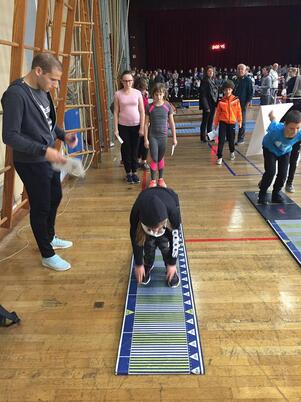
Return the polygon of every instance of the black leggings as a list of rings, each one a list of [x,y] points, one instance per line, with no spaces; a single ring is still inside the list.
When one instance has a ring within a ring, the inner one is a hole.
[[[210,110],[208,113],[204,108],[203,110],[202,121],[200,131],[200,139],[202,140],[206,140],[206,135],[207,133],[212,131],[212,127],[215,111],[216,108],[215,105],[210,105]]]
[[[288,184],[292,184],[292,182],[293,182],[298,160],[300,148],[301,143],[299,142],[293,145],[290,156],[289,165],[289,171],[287,181]]]
[[[171,233],[170,235],[167,229],[164,235],[157,238],[152,236],[147,235],[144,245],[144,265],[150,268],[153,266],[155,259],[155,252],[157,247],[160,249],[165,265],[174,265],[176,262],[176,258],[172,257],[172,247],[170,246],[172,243],[172,238]]]
[[[127,174],[131,172],[136,172],[138,167],[137,158],[138,145],[139,135],[139,131],[140,125],[134,126],[126,126],[118,124],[119,134],[123,141],[123,143],[121,146],[121,152],[122,158],[124,165],[125,171]]]

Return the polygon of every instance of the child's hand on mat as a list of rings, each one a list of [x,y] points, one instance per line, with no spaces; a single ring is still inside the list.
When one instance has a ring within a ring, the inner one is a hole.
[[[144,145],[147,150],[149,147],[149,143],[148,139],[145,139],[144,141]]]
[[[176,267],[176,265],[167,265],[167,269],[166,280],[169,281],[172,279],[177,270]]]
[[[275,120],[277,118],[275,118],[273,110],[268,114],[270,115],[268,115],[271,122]]]
[[[145,270],[144,265],[138,265],[140,266],[135,266],[135,276],[138,284],[140,284],[141,283],[143,279],[145,274]]]

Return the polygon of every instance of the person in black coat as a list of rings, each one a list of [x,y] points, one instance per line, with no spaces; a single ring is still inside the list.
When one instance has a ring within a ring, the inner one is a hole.
[[[243,144],[245,136],[245,129],[247,113],[247,109],[251,102],[254,93],[253,84],[251,78],[247,76],[247,67],[243,64],[239,64],[237,67],[237,76],[234,82],[235,86],[233,94],[239,98],[242,112],[242,125],[240,129],[239,127],[238,137],[237,141],[235,145]]]
[[[203,115],[202,120],[200,131],[200,138],[201,142],[206,142],[206,134],[212,130],[212,125],[216,107],[218,96],[218,87],[215,80],[214,75],[214,70],[213,66],[207,66],[204,79],[202,81],[200,88],[199,105],[199,109],[203,111]]]

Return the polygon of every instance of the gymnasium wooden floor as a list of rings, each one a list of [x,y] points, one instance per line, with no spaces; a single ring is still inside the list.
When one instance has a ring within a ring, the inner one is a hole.
[[[246,190],[256,190],[261,174],[239,154],[234,162],[229,162],[227,144],[224,154],[227,163],[237,175],[233,176],[225,166],[215,166],[215,157],[207,144],[200,144],[198,137],[180,137],[174,157],[167,156],[166,183],[179,194],[206,368],[206,376],[115,376],[114,372],[128,278],[131,251],[128,222],[130,209],[142,186],[125,185],[117,147],[104,155],[100,170],[90,169],[84,181],[68,180],[57,223],[57,234],[74,241],[74,247],[59,254],[72,262],[72,269],[64,273],[57,273],[43,268],[30,229],[25,227],[17,237],[15,231],[0,243],[0,254],[2,258],[20,249],[29,241],[28,247],[18,255],[0,264],[1,283],[0,300],[8,309],[15,309],[22,319],[22,325],[0,329],[0,401],[119,402],[271,401],[301,401],[301,270],[280,241],[275,239],[272,231],[242,193]],[[295,183],[297,191],[291,197],[301,205],[301,176],[297,175]],[[262,157],[253,157],[252,161],[262,170]],[[244,155],[246,144],[237,149]],[[29,223],[26,217],[17,228]]]

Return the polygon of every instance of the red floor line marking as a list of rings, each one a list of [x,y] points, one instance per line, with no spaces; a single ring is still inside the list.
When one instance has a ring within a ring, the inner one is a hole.
[[[279,238],[277,237],[256,237],[252,238],[207,238],[185,239],[186,244],[187,243],[200,242],[219,242],[238,241],[270,241],[279,240]]]
[[[141,186],[141,191],[145,190],[146,188],[146,181],[147,177],[147,173],[144,169],[143,174]]]

